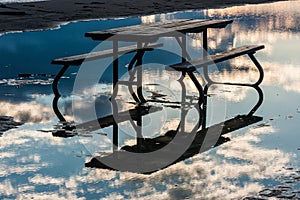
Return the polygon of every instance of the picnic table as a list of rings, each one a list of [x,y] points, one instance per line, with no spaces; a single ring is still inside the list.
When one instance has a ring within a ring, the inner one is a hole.
[[[198,20],[184,19],[182,20],[172,20],[148,24],[144,24],[91,32],[85,33],[85,36],[98,41],[111,41],[113,45],[113,49],[66,57],[53,60],[52,63],[64,66],[54,79],[53,86],[55,97],[53,101],[53,108],[60,121],[66,121],[58,108],[57,103],[60,96],[58,89],[58,82],[68,68],[73,65],[78,66],[85,62],[107,57],[113,57],[113,93],[111,101],[113,115],[105,119],[109,125],[113,125],[113,139],[114,151],[118,150],[118,120],[115,116],[119,116],[118,107],[114,97],[116,96],[118,84],[127,84],[129,90],[134,100],[138,103],[142,104],[148,101],[143,95],[143,75],[142,71],[143,59],[144,53],[152,51],[163,44],[156,43],[160,37],[171,37],[175,38],[181,49],[181,62],[167,67],[167,70],[174,70],[182,73],[182,77],[188,76],[196,86],[199,94],[198,102],[199,110],[199,114],[205,116],[206,110],[206,102],[207,95],[205,94],[210,86],[214,84],[229,84],[254,87],[258,91],[261,97],[259,85],[262,81],[264,76],[262,67],[257,60],[254,55],[258,50],[264,49],[264,45],[247,45],[230,49],[224,52],[213,55],[208,55],[208,29],[219,29],[224,28],[233,22],[233,20]],[[221,62],[238,57],[243,55],[248,55],[259,71],[259,79],[254,83],[223,83],[213,81],[209,76],[208,69],[209,65]],[[202,41],[203,53],[196,59],[192,59],[187,51],[187,33],[202,33]],[[119,81],[119,55],[130,53],[135,52],[135,54],[129,65],[128,69],[130,76],[129,81]],[[144,141],[141,128],[143,115],[148,113],[138,108],[135,115],[137,138],[137,146],[140,147]],[[198,68],[203,68],[204,76],[207,82],[205,87],[202,86],[194,73]],[[137,44],[125,47],[119,47],[119,42],[133,42]],[[201,117],[199,121],[198,127],[202,126],[205,130],[205,117]],[[248,113],[247,117],[251,116],[257,109],[261,103],[261,101]],[[133,92],[133,84],[137,89]],[[251,120],[251,123],[257,122],[257,120]],[[104,119],[98,119],[99,122]]]

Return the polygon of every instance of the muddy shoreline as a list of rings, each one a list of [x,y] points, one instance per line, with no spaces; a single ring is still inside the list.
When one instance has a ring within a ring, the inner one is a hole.
[[[134,16],[139,16],[178,11],[202,9],[226,7],[235,5],[252,4],[274,2],[274,0],[222,0],[201,1],[193,0],[188,1],[174,0],[149,0],[145,1],[137,0],[112,0],[108,1],[104,0],[50,0],[52,1],[39,2],[4,4],[0,4],[0,33],[30,30],[38,30],[52,28],[59,26],[59,24],[72,21],[89,20],[103,18],[110,18]]]

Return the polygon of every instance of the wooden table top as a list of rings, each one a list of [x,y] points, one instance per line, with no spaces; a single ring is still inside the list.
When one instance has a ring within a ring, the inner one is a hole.
[[[148,42],[152,42],[156,41],[159,37],[169,37],[180,36],[180,34],[191,33],[198,33],[203,31],[209,28],[225,28],[229,24],[233,22],[233,20],[197,20],[185,19],[183,20],[171,20],[167,21],[148,24],[144,24],[131,26],[116,28],[105,30],[89,32],[85,34],[86,37],[90,37],[94,40],[108,40],[129,41],[136,42],[134,41]]]

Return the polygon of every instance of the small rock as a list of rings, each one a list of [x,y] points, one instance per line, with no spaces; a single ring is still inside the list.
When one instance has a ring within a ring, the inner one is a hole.
[[[295,194],[282,194],[275,197],[285,199],[291,199],[295,197],[297,195]]]
[[[259,124],[253,127],[254,129],[259,128],[272,126],[267,122],[265,122],[260,124]]]
[[[300,176],[293,176],[292,178],[295,180],[300,180]]]
[[[261,191],[260,190],[259,195],[268,197],[272,197],[277,196],[283,193],[282,192],[281,190],[271,189],[265,189]]]
[[[13,117],[7,116],[0,116],[0,136],[2,136],[4,132],[5,132],[11,129],[16,128],[24,123],[14,121]]]
[[[291,180],[290,180],[285,181],[286,184],[291,184],[295,182]]]
[[[292,187],[290,186],[280,185],[278,186],[277,187],[277,188],[284,189],[290,189]]]
[[[276,189],[283,191],[287,191],[292,187],[288,186],[277,186]]]
[[[266,198],[256,197],[245,197],[241,200],[268,200]]]

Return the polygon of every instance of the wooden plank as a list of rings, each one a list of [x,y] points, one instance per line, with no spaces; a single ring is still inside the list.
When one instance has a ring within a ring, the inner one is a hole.
[[[78,66],[87,61],[91,61],[102,58],[111,57],[113,56],[113,50],[111,49],[107,49],[109,50],[106,50],[94,52],[83,54],[66,57],[56,59],[51,62],[51,64],[67,65],[71,65]],[[133,52],[135,52],[137,49],[137,45],[132,45],[130,46],[120,47],[118,53],[119,55],[123,54],[127,54]],[[146,51],[151,51],[155,48],[161,47],[164,45],[161,43],[159,44],[150,44],[145,48],[142,49]]]
[[[103,128],[113,125],[113,120],[114,116],[113,115],[109,115],[109,116],[102,117],[95,120],[90,121],[82,123],[76,126],[77,129],[83,129],[87,131],[94,131],[99,129],[100,127]],[[118,124],[119,123],[129,120],[134,120],[135,122],[138,118],[137,108],[133,109],[132,109],[118,113],[118,115],[114,117]],[[152,106],[141,106],[141,114],[142,116],[162,110],[162,107]]]
[[[240,56],[247,54],[254,53],[259,50],[264,49],[264,45],[254,46],[256,45],[252,45],[248,46],[243,46],[239,47],[223,52],[213,55],[209,55],[208,57],[195,59],[191,61],[187,61],[187,62],[175,64],[167,67],[168,70],[173,69],[179,71],[194,71],[198,68],[209,65],[221,62]]]
[[[127,38],[129,40],[135,36],[139,39],[145,39],[153,37],[171,36],[174,35],[174,32],[190,32],[188,31],[196,32],[200,32],[207,28],[214,28],[223,27],[232,22],[232,20],[205,20],[207,21],[199,20],[187,20],[185,21],[175,21],[171,23],[158,23],[147,25],[140,25],[122,28],[119,30],[115,29],[111,31],[107,30],[103,32],[103,31],[96,32],[86,33],[86,36],[91,37],[94,35],[94,37],[107,37],[104,35],[109,34],[108,36],[117,35],[120,40],[124,40]]]
[[[190,26],[194,28],[194,27],[199,26],[207,26],[216,27],[216,25],[222,25],[232,23],[232,20],[172,20],[170,24],[170,21],[165,22],[161,22],[149,24],[145,24],[133,26],[124,27],[106,30],[86,33],[87,37],[90,34],[94,34],[111,33],[112,35],[119,34],[144,34],[148,35],[149,33],[148,32],[154,29],[155,29],[159,30],[163,32],[165,31],[161,29],[169,29],[176,30],[184,28],[186,29],[185,26]]]
[[[205,20],[195,20],[189,19],[185,19],[183,20],[171,20],[159,22],[147,24],[143,24],[143,26],[150,27],[168,28],[172,28],[185,25],[190,24],[191,24],[201,21],[207,21]]]
[[[201,32],[206,29],[211,28],[224,28],[229,24],[233,22],[233,20],[210,20],[208,21],[201,21],[197,22],[194,24],[181,26],[181,27],[179,28],[183,30],[176,30],[178,31],[186,33],[196,33]]]
[[[207,28],[223,28],[227,25],[233,22],[233,20],[189,20],[191,21],[186,21],[178,23],[174,23],[158,26],[156,27],[168,29],[168,31],[174,31],[189,32],[192,30],[199,30],[200,32]]]
[[[188,20],[170,20],[163,22],[158,22],[145,25],[145,24],[134,25],[130,26],[115,28],[105,30],[97,31],[90,32],[86,33],[86,36],[90,34],[105,34],[105,33],[114,35],[120,32],[127,31],[142,30],[146,27],[155,27],[165,25],[172,24],[178,22],[190,21],[190,19],[186,19]]]
[[[124,41],[151,40],[156,41],[159,37],[168,36],[173,36],[179,32],[183,33],[192,32],[201,32],[208,28],[223,28],[228,24],[232,23],[232,20],[174,20],[171,22],[162,22],[150,24],[145,24],[133,26],[112,29],[108,30],[89,32],[85,34],[86,37],[90,37],[95,40],[104,40],[108,39],[113,36],[116,36],[120,40]]]

